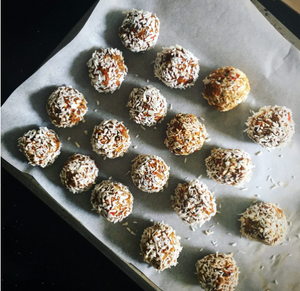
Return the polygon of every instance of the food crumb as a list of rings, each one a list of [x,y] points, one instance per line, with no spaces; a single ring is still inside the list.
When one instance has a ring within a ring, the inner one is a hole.
[[[210,230],[206,230],[203,232],[207,235],[215,234],[214,233],[214,232]]]

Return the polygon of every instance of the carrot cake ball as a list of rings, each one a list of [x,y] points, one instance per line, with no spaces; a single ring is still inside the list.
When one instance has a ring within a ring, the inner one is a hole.
[[[146,11],[133,9],[132,11],[127,12],[127,15],[122,24],[119,30],[119,35],[122,42],[125,47],[133,52],[143,52],[152,48],[156,44],[159,34],[160,22],[156,15],[150,12]]]
[[[18,143],[20,151],[23,152],[27,159],[29,164],[33,166],[39,166],[43,168],[47,166],[52,164],[59,155],[61,148],[61,143],[56,133],[52,130],[45,127],[39,127],[38,131],[37,129],[30,130],[18,139]]]
[[[89,75],[91,79],[91,83],[98,92],[103,93],[112,93],[116,90],[119,89],[126,75],[127,75],[128,69],[124,62],[122,52],[117,49],[111,48],[103,49],[101,48],[93,53],[92,57],[87,64],[89,72]]]
[[[158,89],[152,86],[145,86],[140,88],[134,88],[129,97],[129,101],[127,105],[129,109],[129,113],[131,118],[138,124],[146,126],[152,126],[157,124],[157,123],[162,121],[167,113],[167,101],[159,91]]]
[[[150,193],[162,191],[168,180],[169,176],[169,168],[166,164],[163,159],[157,156],[153,155],[139,154],[133,161],[131,173],[132,180],[135,185],[142,191]]]
[[[75,194],[75,193],[79,193],[87,190],[94,184],[96,179],[98,175],[98,169],[96,164],[94,160],[93,160],[88,156],[81,154],[74,153],[76,154],[71,155],[65,163],[63,168],[60,174],[61,181],[64,186],[71,192]]]
[[[104,120],[100,125],[95,126],[92,135],[91,140],[91,144],[94,151],[99,155],[112,159],[123,156],[127,152],[129,147],[131,143],[131,140],[129,135],[129,131],[122,122],[118,121],[115,119],[108,120]]]
[[[189,51],[178,45],[175,46],[167,47],[158,53],[154,65],[154,72],[155,76],[168,86],[172,88],[184,89],[193,86],[198,76],[200,68],[199,64],[199,60]]]
[[[245,131],[248,135],[250,139],[264,147],[268,149],[273,149],[279,147],[283,147],[287,145],[290,141],[295,131],[294,126],[294,122],[292,116],[292,111],[285,107],[276,106],[273,107],[269,106],[262,107],[259,111],[255,113],[250,117],[248,119],[246,124],[248,128]]]
[[[87,102],[82,94],[77,90],[71,87],[66,87],[62,86],[57,88],[50,96],[48,100],[46,108],[49,116],[55,126],[60,127],[66,128],[67,127],[71,127],[78,124],[84,117],[88,109],[87,106]]]
[[[283,242],[286,232],[287,224],[285,215],[282,209],[276,204],[270,203],[262,202],[253,205],[248,208],[242,215],[241,220],[241,227],[240,231],[245,237],[251,240],[255,240],[264,244],[271,246],[277,245]]]
[[[208,176],[212,179],[219,183],[238,187],[242,186],[250,180],[252,175],[252,163],[250,155],[246,152],[242,150],[236,149],[224,149],[220,148],[216,149],[214,148],[211,152],[210,156],[206,158],[205,162]]]
[[[142,235],[140,246],[143,258],[144,261],[150,264],[159,271],[162,271],[178,264],[177,260],[182,249],[179,241],[180,237],[176,235],[175,231],[169,226],[163,223],[155,222],[154,225],[145,229]]]
[[[212,192],[208,190],[207,186],[198,180],[193,180],[189,182],[184,184],[179,183],[175,190],[175,194],[172,198],[172,205],[177,215],[185,222],[193,226],[199,225],[201,227],[205,222],[210,220],[216,213],[216,206],[215,199]]]
[[[103,180],[100,184],[95,185],[91,197],[91,202],[94,210],[95,210],[109,221],[114,223],[121,222],[125,218],[132,212],[133,202],[133,197],[131,193],[128,188],[121,183],[107,180]]]
[[[234,291],[238,283],[239,268],[237,266],[232,253],[227,254],[221,253],[217,253],[215,254],[211,254],[206,256],[200,260],[197,261],[196,266],[196,273],[198,277],[201,287],[206,291],[215,291],[219,290],[226,291]]]
[[[211,73],[203,80],[204,86],[204,91],[203,95],[210,105],[215,108],[222,112],[230,110],[237,106],[240,103],[245,101],[250,91],[250,87],[249,82],[247,76],[243,72],[238,69],[229,66],[227,67],[222,67],[215,70]]]
[[[177,155],[188,155],[200,150],[204,143],[207,136],[206,128],[204,124],[200,123],[196,116],[191,114],[187,114],[179,113],[172,119],[168,125],[166,133],[167,136],[164,142],[171,152]]]

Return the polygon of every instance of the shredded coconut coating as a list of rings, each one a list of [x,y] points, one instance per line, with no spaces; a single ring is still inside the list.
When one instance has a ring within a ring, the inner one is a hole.
[[[95,185],[91,197],[91,202],[94,210],[95,210],[105,218],[109,221],[114,223],[121,222],[125,218],[131,214],[133,206],[133,197],[131,193],[127,187],[121,183],[107,180],[103,180],[100,184]]]
[[[207,186],[198,180],[193,180],[188,183],[182,184],[180,182],[175,190],[175,194],[172,198],[172,206],[177,215],[185,222],[193,226],[202,226],[205,222],[210,220],[216,213],[216,206],[215,199],[212,192],[208,190]]]
[[[131,141],[129,134],[129,130],[125,127],[123,123],[114,119],[105,120],[99,125],[95,126],[92,135],[91,140],[91,144],[94,152],[95,152],[99,155],[112,159],[123,156],[127,152],[130,145]]]
[[[143,52],[148,50],[152,48],[156,44],[159,34],[160,22],[156,15],[150,12],[146,11],[133,9],[132,11],[127,12],[127,15],[122,24],[119,30],[119,35],[122,42],[125,47],[133,52]]]
[[[250,91],[250,85],[247,76],[243,72],[238,69],[237,69],[230,66],[226,67],[222,67],[215,70],[211,73],[203,80],[204,86],[204,91],[203,95],[210,105],[215,108],[222,112],[224,112],[232,109],[241,103],[245,101]]]
[[[285,107],[276,106],[273,107],[269,106],[262,107],[259,111],[255,113],[247,120],[246,124],[248,128],[245,131],[248,135],[254,142],[259,144],[263,147],[269,149],[273,149],[279,147],[283,147],[287,145],[290,141],[295,132],[295,128],[294,122],[292,116],[292,111]]]
[[[283,242],[286,234],[287,223],[285,215],[282,209],[276,204],[270,203],[262,202],[250,206],[242,215],[241,220],[241,230],[242,235],[251,240],[255,240],[262,243],[270,246],[274,246],[279,244]]]
[[[127,75],[128,69],[124,62],[122,52],[117,49],[111,48],[103,49],[101,48],[93,53],[92,57],[87,63],[89,74],[90,79],[91,77],[91,83],[98,92],[103,93],[112,93],[116,90],[119,89],[126,75]]]
[[[204,143],[207,136],[206,128],[204,124],[200,123],[197,117],[191,114],[187,114],[179,113],[172,119],[168,125],[166,133],[167,136],[164,142],[171,152],[177,155],[188,155],[200,150]]]
[[[175,46],[167,47],[158,53],[154,65],[154,72],[155,76],[159,79],[166,85],[172,88],[185,89],[194,85],[195,81],[197,80],[200,68],[199,64],[199,60],[189,51],[178,45]]]
[[[64,127],[62,128],[71,127],[78,124],[84,117],[88,109],[87,106],[87,102],[84,97],[82,93],[75,89],[69,86],[69,87],[62,86],[57,88],[50,96],[47,103],[46,109],[48,114],[51,119],[53,124],[58,127]]]
[[[246,152],[242,150],[236,149],[224,149],[220,148],[216,149],[214,148],[211,152],[210,156],[206,158],[205,162],[207,170],[208,177],[214,180],[219,183],[238,187],[242,186],[246,183],[250,181],[252,174],[252,163],[250,155]]]
[[[196,266],[196,271],[201,287],[206,291],[234,291],[238,283],[239,270],[233,257],[231,253],[227,254],[221,253],[217,253],[215,254],[211,254],[206,256],[200,260],[197,261]]]
[[[169,178],[169,168],[166,164],[163,159],[157,156],[153,155],[140,154],[133,161],[131,173],[132,180],[135,185],[141,190],[145,192],[152,193],[162,191]]]
[[[146,86],[139,88],[134,88],[130,94],[129,99],[127,106],[129,109],[129,114],[132,119],[138,124],[144,125],[149,127],[155,125],[163,120],[167,113],[167,101],[159,91],[158,89],[152,86]]]
[[[179,241],[180,237],[176,235],[175,231],[169,226],[163,223],[155,222],[154,225],[145,229],[142,235],[140,246],[142,252],[143,260],[148,263],[152,265],[156,270],[162,271],[178,264],[177,260],[182,249]]]
[[[75,194],[81,192],[86,191],[94,184],[97,177],[99,171],[96,164],[94,160],[93,160],[88,156],[81,154],[76,153],[71,156],[68,159],[65,163],[63,168],[60,174],[61,181],[64,186],[71,192]]]
[[[39,166],[43,168],[52,164],[59,155],[61,148],[61,143],[56,133],[52,130],[45,127],[39,127],[38,131],[37,129],[30,130],[18,139],[19,150],[24,153],[27,159],[29,164],[33,166]]]

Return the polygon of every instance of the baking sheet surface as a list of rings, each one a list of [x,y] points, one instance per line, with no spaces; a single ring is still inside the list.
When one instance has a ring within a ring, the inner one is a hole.
[[[86,24],[76,38],[60,51],[12,94],[2,108],[2,157],[22,172],[31,174],[50,195],[94,235],[123,259],[134,265],[163,290],[200,290],[195,271],[195,262],[209,253],[222,252],[232,252],[240,270],[238,290],[297,290],[300,283],[299,275],[300,225],[299,212],[300,202],[298,177],[300,173],[298,124],[300,124],[299,94],[300,53],[278,33],[255,8],[250,1],[184,1],[106,1],[102,0],[96,7]],[[128,225],[109,223],[91,210],[90,191],[74,195],[63,188],[59,179],[59,173],[65,161],[74,152],[86,153],[96,160],[100,171],[97,182],[109,178],[127,184],[134,196],[134,211],[125,221]],[[277,149],[270,152],[251,142],[243,132],[250,110],[256,111],[264,105],[281,105],[292,109],[297,131],[291,143],[281,150]],[[255,199],[279,204],[284,211],[290,224],[288,228],[287,241],[277,247],[269,247],[240,237],[238,217]],[[202,180],[214,192],[220,213],[194,232],[173,213],[170,197],[178,183],[197,178],[201,174]],[[249,77],[251,92],[246,102],[226,113],[221,113],[210,107],[201,95],[203,89],[202,80],[215,68],[229,65],[241,69]],[[183,46],[200,59],[200,76],[194,87],[183,91],[168,88],[153,75],[153,65],[156,55],[162,48],[178,44]],[[163,221],[173,227],[180,237],[183,248],[177,266],[159,273],[142,261],[139,248],[139,241],[144,228],[152,225],[153,221]],[[246,186],[247,190],[217,184],[207,178],[204,161],[214,147],[237,148],[250,152],[254,166],[252,180]],[[129,72],[120,90],[108,95],[98,94],[90,84],[86,64],[93,51],[101,47],[115,47],[122,50]],[[185,158],[172,155],[163,143],[167,124],[173,116],[179,112],[190,113],[202,118],[211,139],[200,151]],[[125,49],[119,40],[118,29],[125,16],[123,12],[134,8],[148,10],[156,13],[161,23],[160,37],[155,48],[145,53],[135,54]],[[85,118],[86,122],[70,129],[57,129],[51,123],[45,109],[47,99],[55,88],[62,85],[70,85],[82,92],[88,101],[89,110]],[[44,169],[29,166],[17,146],[17,139],[28,130],[40,126],[46,126],[55,130],[62,141],[62,153],[52,166]],[[132,88],[150,84],[158,88],[166,98],[169,105],[168,116],[157,127],[144,130],[130,119],[126,105]],[[132,142],[129,152],[124,157],[113,160],[104,160],[93,152],[89,141],[94,126],[108,118],[115,118],[123,122],[129,128]],[[154,154],[162,157],[171,168],[168,188],[161,193],[147,194],[137,190],[127,173],[130,169],[132,158],[141,153]],[[282,182],[283,186],[271,190],[272,183],[266,179],[270,175],[275,183]],[[203,232],[209,229],[214,233],[208,236]],[[129,233],[128,228],[136,234]]]

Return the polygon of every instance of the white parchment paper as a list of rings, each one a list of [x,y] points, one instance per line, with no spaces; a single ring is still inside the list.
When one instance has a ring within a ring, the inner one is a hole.
[[[79,34],[12,94],[2,108],[2,157],[22,172],[31,174],[54,199],[102,242],[122,258],[135,266],[163,290],[200,290],[195,271],[195,262],[209,253],[222,252],[232,252],[240,270],[238,290],[299,290],[300,280],[299,276],[300,224],[299,214],[300,200],[300,187],[298,182],[300,174],[299,147],[300,142],[298,131],[287,147],[270,152],[253,143],[243,132],[250,110],[256,111],[264,105],[281,105],[292,109],[297,131],[300,120],[299,98],[300,86],[300,53],[271,26],[248,0],[173,1],[101,0]],[[91,211],[90,191],[75,195],[64,189],[59,180],[59,173],[65,161],[74,152],[86,153],[95,159],[100,169],[98,181],[110,177],[127,185],[135,197],[133,214],[126,219],[128,225],[112,224]],[[287,241],[280,246],[270,247],[240,237],[238,216],[256,199],[279,204],[284,211],[290,224],[288,228]],[[215,195],[220,213],[194,232],[176,216],[171,206],[171,195],[179,182],[197,178],[199,174]],[[228,64],[245,72],[250,81],[251,92],[246,102],[226,113],[221,113],[210,107],[201,95],[203,89],[202,80],[214,69]],[[194,87],[183,91],[168,88],[153,76],[153,62],[162,47],[180,44],[195,54],[200,60],[200,76]],[[173,227],[181,238],[183,248],[177,266],[159,273],[142,261],[139,248],[140,237],[144,229],[153,224],[150,220],[163,221]],[[204,161],[214,147],[239,148],[251,153],[254,166],[252,179],[246,186],[247,190],[217,184],[207,178]],[[94,50],[101,47],[115,47],[122,50],[129,72],[120,90],[111,95],[98,94],[90,84],[86,63]],[[198,152],[186,157],[178,157],[169,152],[163,142],[168,121],[178,112],[190,113],[203,118],[211,140]],[[135,54],[125,49],[119,40],[118,29],[125,16],[122,12],[134,8],[154,11],[162,22],[157,47],[145,53]],[[55,88],[61,85],[72,85],[84,94],[88,102],[89,109],[84,122],[72,129],[57,129],[51,124],[45,109],[47,99]],[[130,91],[135,87],[150,84],[157,87],[172,106],[165,120],[155,128],[148,128],[144,130],[130,119],[126,105]],[[44,169],[29,166],[17,147],[17,140],[24,132],[39,126],[46,126],[55,130],[63,143],[62,153],[53,165]],[[132,140],[130,151],[124,157],[113,160],[104,160],[93,152],[89,142],[93,127],[108,118],[115,118],[124,122],[129,129]],[[131,160],[140,153],[154,154],[162,157],[171,168],[169,186],[161,193],[147,194],[140,191],[133,185],[130,176],[125,174],[131,169]],[[271,190],[272,183],[266,179],[270,175],[276,182],[283,182],[283,186]],[[203,231],[209,229],[215,232],[208,236]],[[80,148],[76,147],[75,142],[80,143]],[[127,227],[136,234],[131,234]]]

